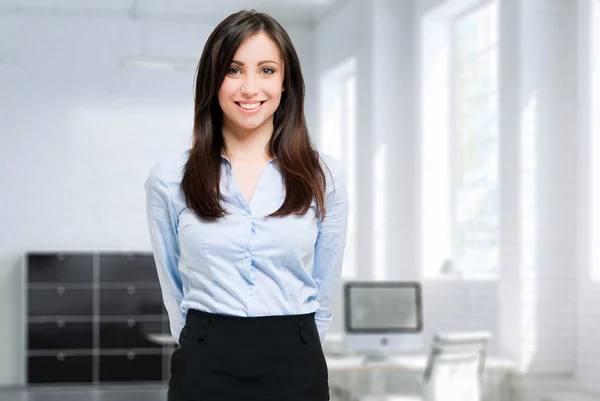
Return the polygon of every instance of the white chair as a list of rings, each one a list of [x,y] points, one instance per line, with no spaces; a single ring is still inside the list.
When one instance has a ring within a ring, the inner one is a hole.
[[[485,366],[487,345],[491,336],[489,332],[454,332],[456,333],[438,334],[434,336],[429,354],[425,371],[419,383],[420,394],[416,395],[391,394],[383,396],[361,396],[357,401],[481,401],[483,397],[483,382]]]

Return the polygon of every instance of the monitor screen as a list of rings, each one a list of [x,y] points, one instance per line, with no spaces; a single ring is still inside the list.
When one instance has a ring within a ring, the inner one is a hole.
[[[397,332],[421,332],[422,326],[421,289],[419,283],[413,282],[348,282],[345,286],[346,331],[353,333],[386,332],[390,333]]]

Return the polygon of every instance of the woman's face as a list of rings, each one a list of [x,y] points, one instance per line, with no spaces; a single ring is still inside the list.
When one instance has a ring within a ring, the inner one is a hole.
[[[223,112],[224,124],[234,129],[254,130],[264,125],[273,123],[273,115],[280,103],[283,86],[283,62],[278,48],[268,35],[261,32],[249,37],[240,45],[235,54],[226,76],[218,92],[218,101]]]

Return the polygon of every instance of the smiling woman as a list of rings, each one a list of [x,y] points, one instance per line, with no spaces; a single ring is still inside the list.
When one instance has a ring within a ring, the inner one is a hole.
[[[346,238],[348,207],[344,170],[339,160],[315,150],[310,140],[304,116],[304,85],[300,64],[291,40],[281,25],[268,15],[251,11],[243,11],[230,16],[218,25],[208,38],[197,70],[193,142],[192,149],[161,160],[152,170],[146,182],[147,219],[164,302],[173,336],[180,346],[172,355],[168,401],[230,401],[246,400],[329,401],[328,372],[321,344],[332,319],[332,308],[340,289],[342,264]]]

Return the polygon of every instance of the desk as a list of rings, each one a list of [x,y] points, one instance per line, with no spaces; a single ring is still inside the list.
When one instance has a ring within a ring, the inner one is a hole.
[[[427,363],[426,350],[419,354],[403,355],[394,355],[382,360],[365,359],[362,355],[345,355],[329,352],[325,349],[326,360],[330,376],[330,388],[341,394],[349,394],[356,395],[366,393],[384,394],[389,392],[411,394],[419,391],[419,381],[423,376]],[[517,373],[519,368],[517,363],[507,358],[492,356],[487,356],[486,361],[485,388],[484,389],[485,399],[491,401],[508,400],[512,399],[508,383],[512,374]]]
[[[424,372],[427,362],[427,355],[423,354],[390,356],[389,358],[380,361],[376,360],[368,360],[364,357],[359,355],[344,356],[336,354],[328,354],[326,351],[326,359],[329,370],[334,371],[376,370],[401,370],[409,372]],[[496,357],[487,357],[486,362],[486,369],[490,370],[515,371],[519,368],[516,363],[506,358]]]
[[[151,342],[161,345],[168,345],[175,346],[176,342],[171,334],[159,333],[148,333],[147,335],[146,333],[146,338]]]

